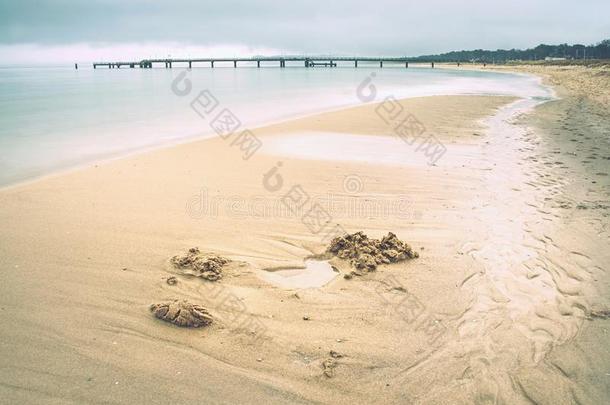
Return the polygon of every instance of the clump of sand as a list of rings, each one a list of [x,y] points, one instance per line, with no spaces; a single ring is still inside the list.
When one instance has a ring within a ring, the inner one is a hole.
[[[216,281],[222,278],[222,268],[231,261],[224,257],[216,255],[210,255],[202,254],[198,248],[194,247],[189,250],[186,255],[180,256],[174,256],[171,260],[172,264],[177,268],[181,269],[183,273],[192,275],[203,278],[210,281]]]
[[[208,325],[212,323],[212,317],[206,309],[199,305],[190,303],[185,300],[174,300],[174,301],[155,304],[151,304],[150,309],[156,318],[169,322],[181,327],[191,327],[196,328]]]
[[[335,373],[335,369],[337,366],[337,361],[333,358],[328,358],[323,361],[321,365],[323,370],[323,374],[327,377],[330,378],[334,377]]]
[[[356,233],[340,236],[332,240],[326,252],[345,260],[349,260],[352,266],[358,270],[375,271],[378,265],[383,264],[395,263],[405,260],[419,257],[419,254],[412,249],[411,246],[397,238],[396,235],[390,232],[380,240],[369,238],[362,232],[356,232]]]

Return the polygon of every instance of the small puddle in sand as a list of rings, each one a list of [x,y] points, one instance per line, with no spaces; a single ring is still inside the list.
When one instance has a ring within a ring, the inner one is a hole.
[[[264,270],[260,272],[261,278],[270,283],[279,287],[285,288],[296,289],[313,288],[322,287],[336,277],[339,273],[333,270],[332,266],[326,261],[310,259],[305,261],[305,268],[285,268],[274,270]]]

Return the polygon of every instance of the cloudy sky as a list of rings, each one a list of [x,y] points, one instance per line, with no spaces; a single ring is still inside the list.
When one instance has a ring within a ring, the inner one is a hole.
[[[594,43],[610,37],[610,0],[484,0],[401,0],[308,0],[251,0],[165,0],[0,0],[0,64],[18,63],[90,61],[96,59],[137,59],[168,56],[228,56],[281,53],[380,55],[406,55],[411,56],[463,49],[527,48],[542,43]]]

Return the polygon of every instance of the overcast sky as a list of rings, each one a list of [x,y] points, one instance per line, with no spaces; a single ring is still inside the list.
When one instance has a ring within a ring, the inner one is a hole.
[[[321,1],[223,0],[158,0],[0,0],[0,64],[35,62],[44,59],[58,62],[100,59],[137,59],[166,56],[231,56],[255,54],[284,53],[379,55],[413,56],[463,49],[527,48],[542,43],[594,43],[610,37],[610,0],[484,0],[418,0]]]

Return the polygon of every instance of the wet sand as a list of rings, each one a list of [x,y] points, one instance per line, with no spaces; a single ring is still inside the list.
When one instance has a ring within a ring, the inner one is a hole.
[[[607,273],[610,266],[609,240],[610,221],[610,79],[609,68],[563,67],[523,67],[518,69],[540,75],[557,90],[560,99],[540,106],[535,113],[524,120],[541,139],[542,148],[530,158],[538,164],[547,179],[553,174],[560,179],[553,185],[546,181],[546,209],[554,210],[555,224],[553,232],[546,235],[553,240],[548,249],[557,258],[550,267],[555,280],[569,298],[562,302],[562,306],[571,306],[572,310],[564,309],[572,315],[572,311],[582,312],[586,319],[575,334],[567,334],[566,343],[553,349],[546,358],[544,371],[537,370],[527,377],[524,384],[534,399],[550,397],[532,383],[532,379],[544,378],[550,385],[561,387],[556,396],[562,395],[577,403],[606,403],[610,397],[610,350],[607,343],[610,321],[596,316],[599,311],[610,308],[610,281]]]
[[[10,402],[29,403],[98,402],[125,403],[483,403],[602,403],[608,400],[608,355],[605,343],[608,320],[590,318],[593,310],[608,306],[608,188],[606,155],[599,138],[610,128],[605,112],[591,122],[592,106],[576,111],[577,101],[542,105],[528,119],[513,117],[524,102],[505,97],[453,96],[402,100],[401,104],[448,148],[435,165],[428,165],[413,145],[404,144],[405,163],[383,161],[390,147],[385,140],[372,161],[319,156],[350,135],[358,146],[372,137],[396,138],[391,126],[378,117],[372,104],[256,129],[264,146],[249,160],[223,139],[209,139],[158,150],[0,191],[0,265],[4,276],[0,297],[2,320],[0,395]],[[330,262],[340,274],[318,288],[294,289],[271,284],[259,274],[266,269],[302,268],[305,259],[325,252],[331,234],[301,219],[315,201],[328,210],[331,224],[379,238],[391,230],[420,253],[420,258],[379,266],[377,271],[346,279],[351,264],[334,257]],[[207,309],[215,321],[198,329],[181,328],[153,317],[149,305],[184,298]],[[170,258],[192,247],[232,260],[222,270],[222,279],[212,282],[177,271]],[[312,144],[265,148],[298,134],[328,134]],[[311,198],[301,207],[286,208],[281,199],[295,185]],[[580,119],[595,126],[571,143]]]

